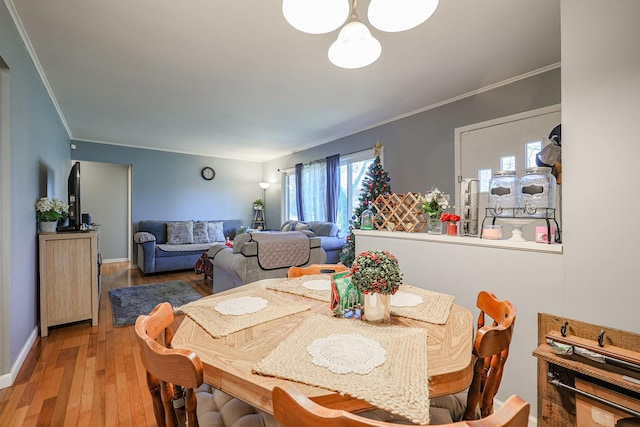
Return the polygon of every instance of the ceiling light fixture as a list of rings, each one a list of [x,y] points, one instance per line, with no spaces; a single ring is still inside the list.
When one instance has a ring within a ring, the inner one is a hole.
[[[348,21],[341,30],[336,41],[330,47],[328,53],[329,60],[336,66],[351,69],[364,67],[376,61],[380,55],[382,50],[380,42],[373,37],[366,25],[359,21],[357,13],[357,0],[352,0],[351,13]],[[295,28],[301,31],[313,34],[320,34],[330,32],[340,27],[345,21],[349,15],[349,0],[283,0],[283,13],[287,21]],[[438,5],[439,0],[371,0],[369,5],[368,14],[370,23],[377,29],[387,32],[396,32],[403,31],[416,27],[428,19],[434,12]]]
[[[356,9],[357,5],[357,0],[353,0],[353,6],[351,16],[348,23],[341,29],[337,39],[330,47],[328,53],[329,60],[335,65],[342,68],[352,69],[364,67],[374,62],[379,58],[382,48],[378,40],[372,36],[368,28],[358,20]]]
[[[411,29],[425,22],[435,11],[439,2],[438,0],[371,0],[368,10],[368,18],[370,23],[376,28],[382,31],[389,32],[399,32]]]
[[[349,4],[348,0],[284,0],[282,7],[284,16],[291,26],[303,32],[314,34],[324,34],[336,30],[345,22],[349,15]]]

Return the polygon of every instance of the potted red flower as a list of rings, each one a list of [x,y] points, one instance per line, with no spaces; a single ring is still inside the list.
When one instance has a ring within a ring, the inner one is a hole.
[[[449,213],[443,213],[440,219],[443,223],[447,222],[446,231],[446,235],[457,235],[457,223],[460,219],[460,216],[455,214]]]

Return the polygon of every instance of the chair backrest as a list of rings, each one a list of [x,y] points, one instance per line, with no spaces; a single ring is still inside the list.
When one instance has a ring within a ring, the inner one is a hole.
[[[493,400],[498,390],[502,377],[504,365],[507,359],[517,312],[513,304],[508,301],[501,301],[494,295],[482,290],[477,297],[477,306],[480,310],[477,325],[478,326],[474,342],[473,353],[476,358],[472,382],[467,395],[467,404],[463,419],[468,420],[476,418],[478,405],[480,409],[480,416],[484,418],[493,413]],[[485,320],[488,316],[492,321]]]
[[[172,401],[176,386],[186,387],[185,406],[189,426],[197,426],[195,389],[203,383],[203,368],[202,363],[198,356],[192,351],[170,348],[172,335],[170,328],[174,320],[173,309],[171,305],[165,302],[157,305],[148,315],[142,315],[137,318],[135,326],[142,362],[147,372],[147,382],[153,401],[154,412],[158,426],[177,426],[177,420]]]
[[[341,410],[332,409],[318,405],[307,397],[293,385],[287,384],[282,386],[276,386],[272,392],[274,414],[277,421],[284,427],[390,427],[398,425],[390,423],[369,419]],[[480,420],[463,421],[442,425],[448,427],[527,427],[530,405],[519,397],[513,394],[503,405],[500,409],[493,414]]]
[[[342,264],[313,264],[307,267],[293,267],[289,268],[287,275],[288,278],[293,278],[302,276],[306,275],[328,273],[328,274],[346,271],[350,269]]]

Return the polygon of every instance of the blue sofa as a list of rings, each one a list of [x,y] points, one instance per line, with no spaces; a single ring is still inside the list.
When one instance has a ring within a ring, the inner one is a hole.
[[[193,269],[200,256],[216,243],[224,242],[224,237],[234,238],[238,229],[243,226],[244,220],[223,220],[191,221],[193,223],[222,223],[222,236],[211,236],[207,239],[206,235],[199,235],[194,239],[192,234],[190,243],[187,235],[181,235],[182,240],[173,240],[173,229],[178,229],[177,225],[185,225],[188,221],[143,220],[138,223],[136,232],[134,236],[134,241],[137,247],[137,265],[144,274],[191,269]],[[188,232],[188,227],[182,230]],[[170,229],[168,233],[168,223]]]

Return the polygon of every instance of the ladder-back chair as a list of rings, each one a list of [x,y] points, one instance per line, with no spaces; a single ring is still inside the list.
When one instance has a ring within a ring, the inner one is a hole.
[[[185,404],[188,426],[199,426],[196,414],[196,400],[194,389],[198,388],[203,382],[203,368],[201,360],[193,351],[169,348],[173,335],[169,327],[174,323],[173,307],[167,302],[157,305],[148,315],[142,315],[137,318],[135,328],[138,340],[142,362],[147,372],[147,379],[148,387],[152,397],[155,417],[158,426],[177,426],[177,417],[173,407],[174,387],[180,386],[186,388]]]

